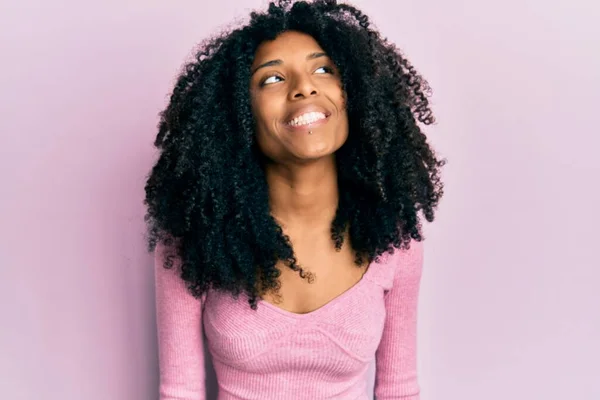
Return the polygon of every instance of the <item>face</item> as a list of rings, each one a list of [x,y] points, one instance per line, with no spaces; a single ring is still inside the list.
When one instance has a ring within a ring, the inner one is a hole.
[[[257,50],[252,68],[250,87],[253,113],[256,121],[256,139],[260,149],[267,158],[277,163],[299,163],[329,157],[344,144],[348,136],[348,121],[340,76],[335,66],[316,41],[310,36],[299,32],[287,31],[278,36],[275,40],[263,43]]]

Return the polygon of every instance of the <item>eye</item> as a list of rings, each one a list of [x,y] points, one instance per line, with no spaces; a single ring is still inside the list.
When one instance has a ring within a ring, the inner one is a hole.
[[[262,80],[261,85],[262,86],[263,86],[275,83],[283,79],[277,75],[272,75]]]
[[[334,72],[333,68],[332,68],[328,66],[321,66],[323,67],[319,67],[315,72],[316,73],[319,71],[323,70],[325,72],[319,72],[322,73],[326,73],[333,74]]]

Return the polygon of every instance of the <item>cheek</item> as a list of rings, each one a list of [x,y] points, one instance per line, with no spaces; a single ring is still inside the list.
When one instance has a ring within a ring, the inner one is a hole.
[[[266,109],[259,103],[252,102],[252,109],[254,120],[254,132],[255,140],[261,150],[267,145],[269,133],[270,127],[269,129],[268,115],[265,115],[264,110]]]
[[[273,156],[273,139],[270,132],[272,128],[273,115],[269,113],[270,108],[260,99],[253,99],[252,104],[252,110],[255,122],[255,132],[254,132],[256,144],[262,153],[270,158]]]
[[[345,112],[347,107],[346,108],[347,102],[347,95],[346,93],[342,88],[340,83],[339,92],[339,103],[340,111],[341,111]]]
[[[252,99],[251,106],[252,104],[252,111],[258,127],[263,129],[265,128],[270,129],[277,116],[278,105],[276,99],[273,98],[273,96],[261,95],[255,95]]]
[[[347,112],[347,98],[345,93],[341,92],[338,97],[336,102],[336,106],[337,106],[340,118],[346,121],[348,117]]]
[[[333,87],[329,88],[330,99],[332,99],[339,113],[341,114],[346,112],[347,98],[346,93],[343,89],[342,82],[336,82]]]

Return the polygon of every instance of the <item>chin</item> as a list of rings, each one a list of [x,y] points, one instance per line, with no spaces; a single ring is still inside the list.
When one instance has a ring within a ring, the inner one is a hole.
[[[340,137],[333,134],[329,136],[295,137],[291,141],[289,137],[281,138],[280,136],[277,140],[261,146],[261,151],[272,161],[276,163],[286,164],[293,163],[303,163],[331,159],[344,143],[347,137]]]
[[[326,147],[328,148],[317,149],[311,148],[313,149],[304,149],[300,152],[299,149],[289,153],[294,157],[292,158],[303,161],[315,161],[324,159],[328,159],[334,156],[335,152],[336,152],[337,148]]]

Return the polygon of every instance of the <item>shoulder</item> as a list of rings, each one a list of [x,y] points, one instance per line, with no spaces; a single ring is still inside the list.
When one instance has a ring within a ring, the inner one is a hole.
[[[155,288],[157,292],[162,291],[172,296],[180,296],[183,298],[194,297],[192,293],[188,287],[188,283],[183,278],[182,263],[182,259],[175,242],[165,243],[161,241],[156,244],[154,251],[154,264]],[[206,297],[206,291],[200,297],[202,303]]]
[[[374,269],[370,275],[371,280],[383,287],[386,290],[391,289],[398,280],[402,280],[419,279],[422,272],[423,263],[424,245],[422,241],[411,240],[409,248],[394,248],[393,254],[385,253],[380,256],[369,267]]]
[[[171,268],[173,265],[180,266],[180,257],[178,253],[178,244],[179,242],[175,239],[169,236],[165,239],[157,240],[154,250],[154,260],[156,264],[164,265],[165,262],[167,262],[167,268]]]
[[[397,251],[395,265],[396,263],[396,275],[411,276],[420,275],[422,271],[424,254],[424,246],[423,241],[416,241],[414,240],[410,242],[410,248]]]

